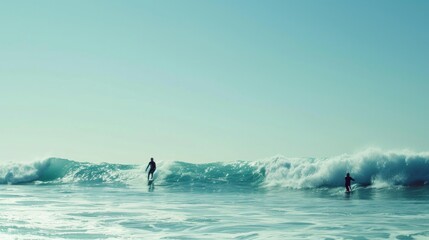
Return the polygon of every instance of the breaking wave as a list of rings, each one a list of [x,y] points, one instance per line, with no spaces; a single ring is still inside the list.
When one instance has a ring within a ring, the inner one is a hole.
[[[156,176],[156,184],[174,188],[178,187],[211,189],[221,187],[262,189],[281,188],[292,188],[296,189],[309,188],[340,187],[344,186],[344,176],[348,171],[360,186],[380,188],[392,186],[419,186],[428,185],[429,179],[429,153],[418,153],[407,151],[396,151],[386,152],[379,150],[368,150],[355,154],[346,154],[329,158],[290,158],[282,156],[278,156],[256,161],[239,161],[231,163],[214,163],[198,164],[183,162],[175,162],[159,161]],[[13,163],[0,166],[0,184],[38,184],[42,183],[59,184],[78,183],[76,184],[127,185],[140,184],[145,181],[146,175],[144,169],[147,165],[134,165],[103,163],[98,164],[81,162],[58,158],[51,158],[29,164],[19,164]]]
[[[346,154],[330,158],[285,158],[281,156],[266,160],[261,164],[264,166],[266,174],[265,183],[269,186],[277,186],[295,188],[304,188],[335,187],[344,186],[344,177],[348,171],[354,179],[356,183],[362,186],[380,187],[397,186],[414,186],[427,185],[429,180],[429,153],[415,153],[408,151],[398,151],[384,152],[380,150],[368,150],[363,152],[351,155]]]

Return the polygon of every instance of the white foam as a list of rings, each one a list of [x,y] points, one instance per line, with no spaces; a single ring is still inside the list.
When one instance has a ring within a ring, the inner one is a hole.
[[[349,172],[359,185],[370,185],[374,184],[381,187],[396,185],[418,185],[427,184],[429,180],[429,153],[417,153],[409,151],[383,151],[375,149],[368,149],[368,150],[355,154],[350,155],[346,154],[329,158],[289,158],[282,156],[276,156],[269,159],[261,160],[256,163],[260,169],[265,169],[266,176],[265,181],[266,186],[271,187],[277,186],[293,188],[337,187],[344,186],[344,178],[346,173]]]

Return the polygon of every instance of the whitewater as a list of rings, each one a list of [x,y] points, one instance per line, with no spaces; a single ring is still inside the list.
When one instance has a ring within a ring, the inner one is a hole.
[[[280,155],[261,160],[247,161],[203,163],[157,160],[154,185],[147,186],[146,163],[138,164],[89,163],[59,158],[51,158],[30,163],[0,163],[0,239],[429,239],[429,153],[406,151],[385,151],[370,149],[354,154],[346,154],[325,158],[288,158]],[[355,180],[352,193],[344,193],[344,176],[348,171]]]

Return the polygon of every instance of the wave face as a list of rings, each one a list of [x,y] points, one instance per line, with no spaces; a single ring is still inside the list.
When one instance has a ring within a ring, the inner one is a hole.
[[[236,189],[249,188],[256,189],[291,188],[296,189],[309,188],[344,187],[344,175],[349,172],[359,186],[381,188],[396,186],[419,186],[428,185],[429,179],[429,153],[415,153],[407,151],[398,152],[385,152],[378,150],[368,150],[357,154],[349,155],[342,155],[330,158],[290,158],[279,156],[257,161],[239,161],[231,163],[217,163],[197,164],[182,162],[158,162],[158,169],[155,175],[156,179],[156,184],[174,188],[180,187],[205,189],[224,188]],[[29,164],[12,164],[0,166],[0,184],[22,184],[41,183],[64,184],[73,183],[98,185],[97,184],[120,186],[146,183],[145,165],[132,165],[101,163],[97,164],[81,162],[57,158],[51,158],[46,160]]]
[[[196,164],[181,162],[175,162],[169,166],[166,173],[159,174],[164,183],[169,186],[191,188],[205,188],[210,190],[212,187],[219,188],[231,187],[236,189],[251,188],[259,188],[263,184],[265,177],[265,172],[254,164],[250,162],[240,161],[232,163],[218,163]]]

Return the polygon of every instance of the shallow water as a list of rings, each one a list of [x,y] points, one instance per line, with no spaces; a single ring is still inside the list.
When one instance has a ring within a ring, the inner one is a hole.
[[[180,239],[425,239],[429,238],[429,191],[428,187],[385,189],[360,188],[351,194],[345,194],[342,188],[297,190],[245,191],[218,190],[214,192],[177,189],[173,187],[161,186],[148,187],[144,185],[128,187],[87,186],[80,184],[35,184],[31,185],[1,185],[0,203],[2,207],[0,214],[0,239]]]

